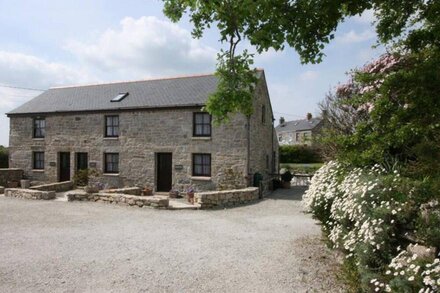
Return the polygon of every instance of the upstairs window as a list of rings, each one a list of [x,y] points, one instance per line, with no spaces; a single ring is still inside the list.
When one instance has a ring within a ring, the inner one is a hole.
[[[209,154],[193,154],[193,176],[199,176],[210,177],[211,175],[211,155]]]
[[[118,137],[119,135],[119,116],[115,115],[111,115],[113,116],[105,116],[105,122],[106,120],[105,129],[105,137]]]
[[[117,153],[105,153],[104,156],[104,169],[105,173],[119,173],[119,154]]]
[[[33,169],[44,169],[44,152],[33,152]]]
[[[209,113],[201,112],[199,113],[194,113],[193,122],[193,136],[203,137],[207,137],[211,136],[211,116]]]
[[[33,137],[36,138],[44,138],[45,136],[45,118],[35,118],[33,122]]]

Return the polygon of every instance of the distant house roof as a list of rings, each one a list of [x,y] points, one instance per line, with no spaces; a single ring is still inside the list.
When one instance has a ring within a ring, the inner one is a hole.
[[[312,130],[323,120],[320,118],[311,118],[310,120],[306,119],[297,120],[291,121],[286,122],[277,126],[276,129],[277,132],[288,132],[303,131]]]
[[[11,111],[6,115],[64,112],[73,112],[128,109],[149,108],[183,107],[188,106],[204,106],[209,96],[217,88],[217,78],[212,74],[206,75],[190,76],[149,80],[134,81],[89,85],[52,88],[44,92],[30,101]],[[262,70],[258,70],[258,77],[262,76]]]

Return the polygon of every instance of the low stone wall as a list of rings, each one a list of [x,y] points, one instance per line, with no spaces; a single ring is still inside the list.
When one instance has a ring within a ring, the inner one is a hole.
[[[23,177],[23,171],[22,169],[8,168],[0,168],[0,184],[1,186],[10,187],[18,187],[20,183],[20,181]]]
[[[6,189],[2,186],[0,186],[0,194],[4,194],[4,189]]]
[[[169,205],[169,201],[168,197],[164,196],[139,196],[126,194],[116,193],[87,193],[84,191],[71,191],[66,194],[68,201],[85,201],[106,202],[110,203],[141,207],[146,206],[157,208],[167,208]]]
[[[56,193],[53,191],[43,191],[27,189],[15,188],[7,188],[5,189],[5,193],[4,195],[8,197],[12,197],[28,199],[43,200],[48,200],[53,199],[56,197]]]
[[[112,189],[102,190],[98,192],[101,193],[113,193],[124,194],[140,196],[142,193],[142,189],[138,187],[127,187],[129,188]]]
[[[201,192],[195,194],[195,202],[199,204],[202,209],[217,208],[227,207],[231,207],[236,205],[248,203],[259,199],[259,188],[255,187],[248,187],[250,188],[232,190],[218,191]]]
[[[66,181],[62,182],[52,183],[40,185],[29,187],[33,190],[48,191],[62,192],[67,191],[73,189],[74,184],[73,181]]]

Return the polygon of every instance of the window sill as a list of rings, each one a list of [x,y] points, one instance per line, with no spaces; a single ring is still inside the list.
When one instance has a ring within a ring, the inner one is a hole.
[[[45,140],[44,136],[43,138],[39,138],[33,137],[32,139],[35,141],[44,141]]]
[[[104,140],[117,140],[120,138],[118,137],[103,137]]]
[[[198,140],[207,141],[212,140],[212,137],[210,136],[194,136],[193,135],[192,140]]]
[[[197,181],[211,181],[211,177],[197,176],[193,176],[189,178],[192,180]]]
[[[43,169],[32,169],[32,172],[41,173],[45,172],[45,170]]]
[[[101,175],[105,176],[109,176],[118,177],[119,175],[119,173],[104,173]]]

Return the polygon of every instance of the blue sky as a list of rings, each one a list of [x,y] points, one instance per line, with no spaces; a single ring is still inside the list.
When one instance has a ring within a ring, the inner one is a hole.
[[[218,35],[215,29],[206,32],[201,40],[192,40],[190,33],[192,27],[187,18],[176,24],[171,23],[162,13],[162,2],[158,0],[127,0],[123,1],[95,0],[68,0],[58,1],[40,0],[14,1],[0,0],[0,9],[3,13],[0,19],[0,85],[6,85],[44,89],[61,85],[140,79],[144,78],[214,72],[216,52],[225,45],[218,42]],[[307,112],[318,114],[317,103],[322,100],[327,92],[346,79],[346,73],[356,67],[360,67],[381,53],[382,49],[371,49],[377,40],[371,23],[374,19],[372,13],[368,12],[347,20],[339,26],[336,39],[323,50],[327,55],[322,63],[317,65],[301,65],[297,54],[291,48],[281,52],[270,51],[256,57],[256,66],[265,69],[275,117],[283,116],[288,120],[303,118]],[[0,86],[0,145],[8,145],[9,122],[4,114],[38,94],[39,92],[20,90]],[[245,42],[241,48],[254,49]]]

